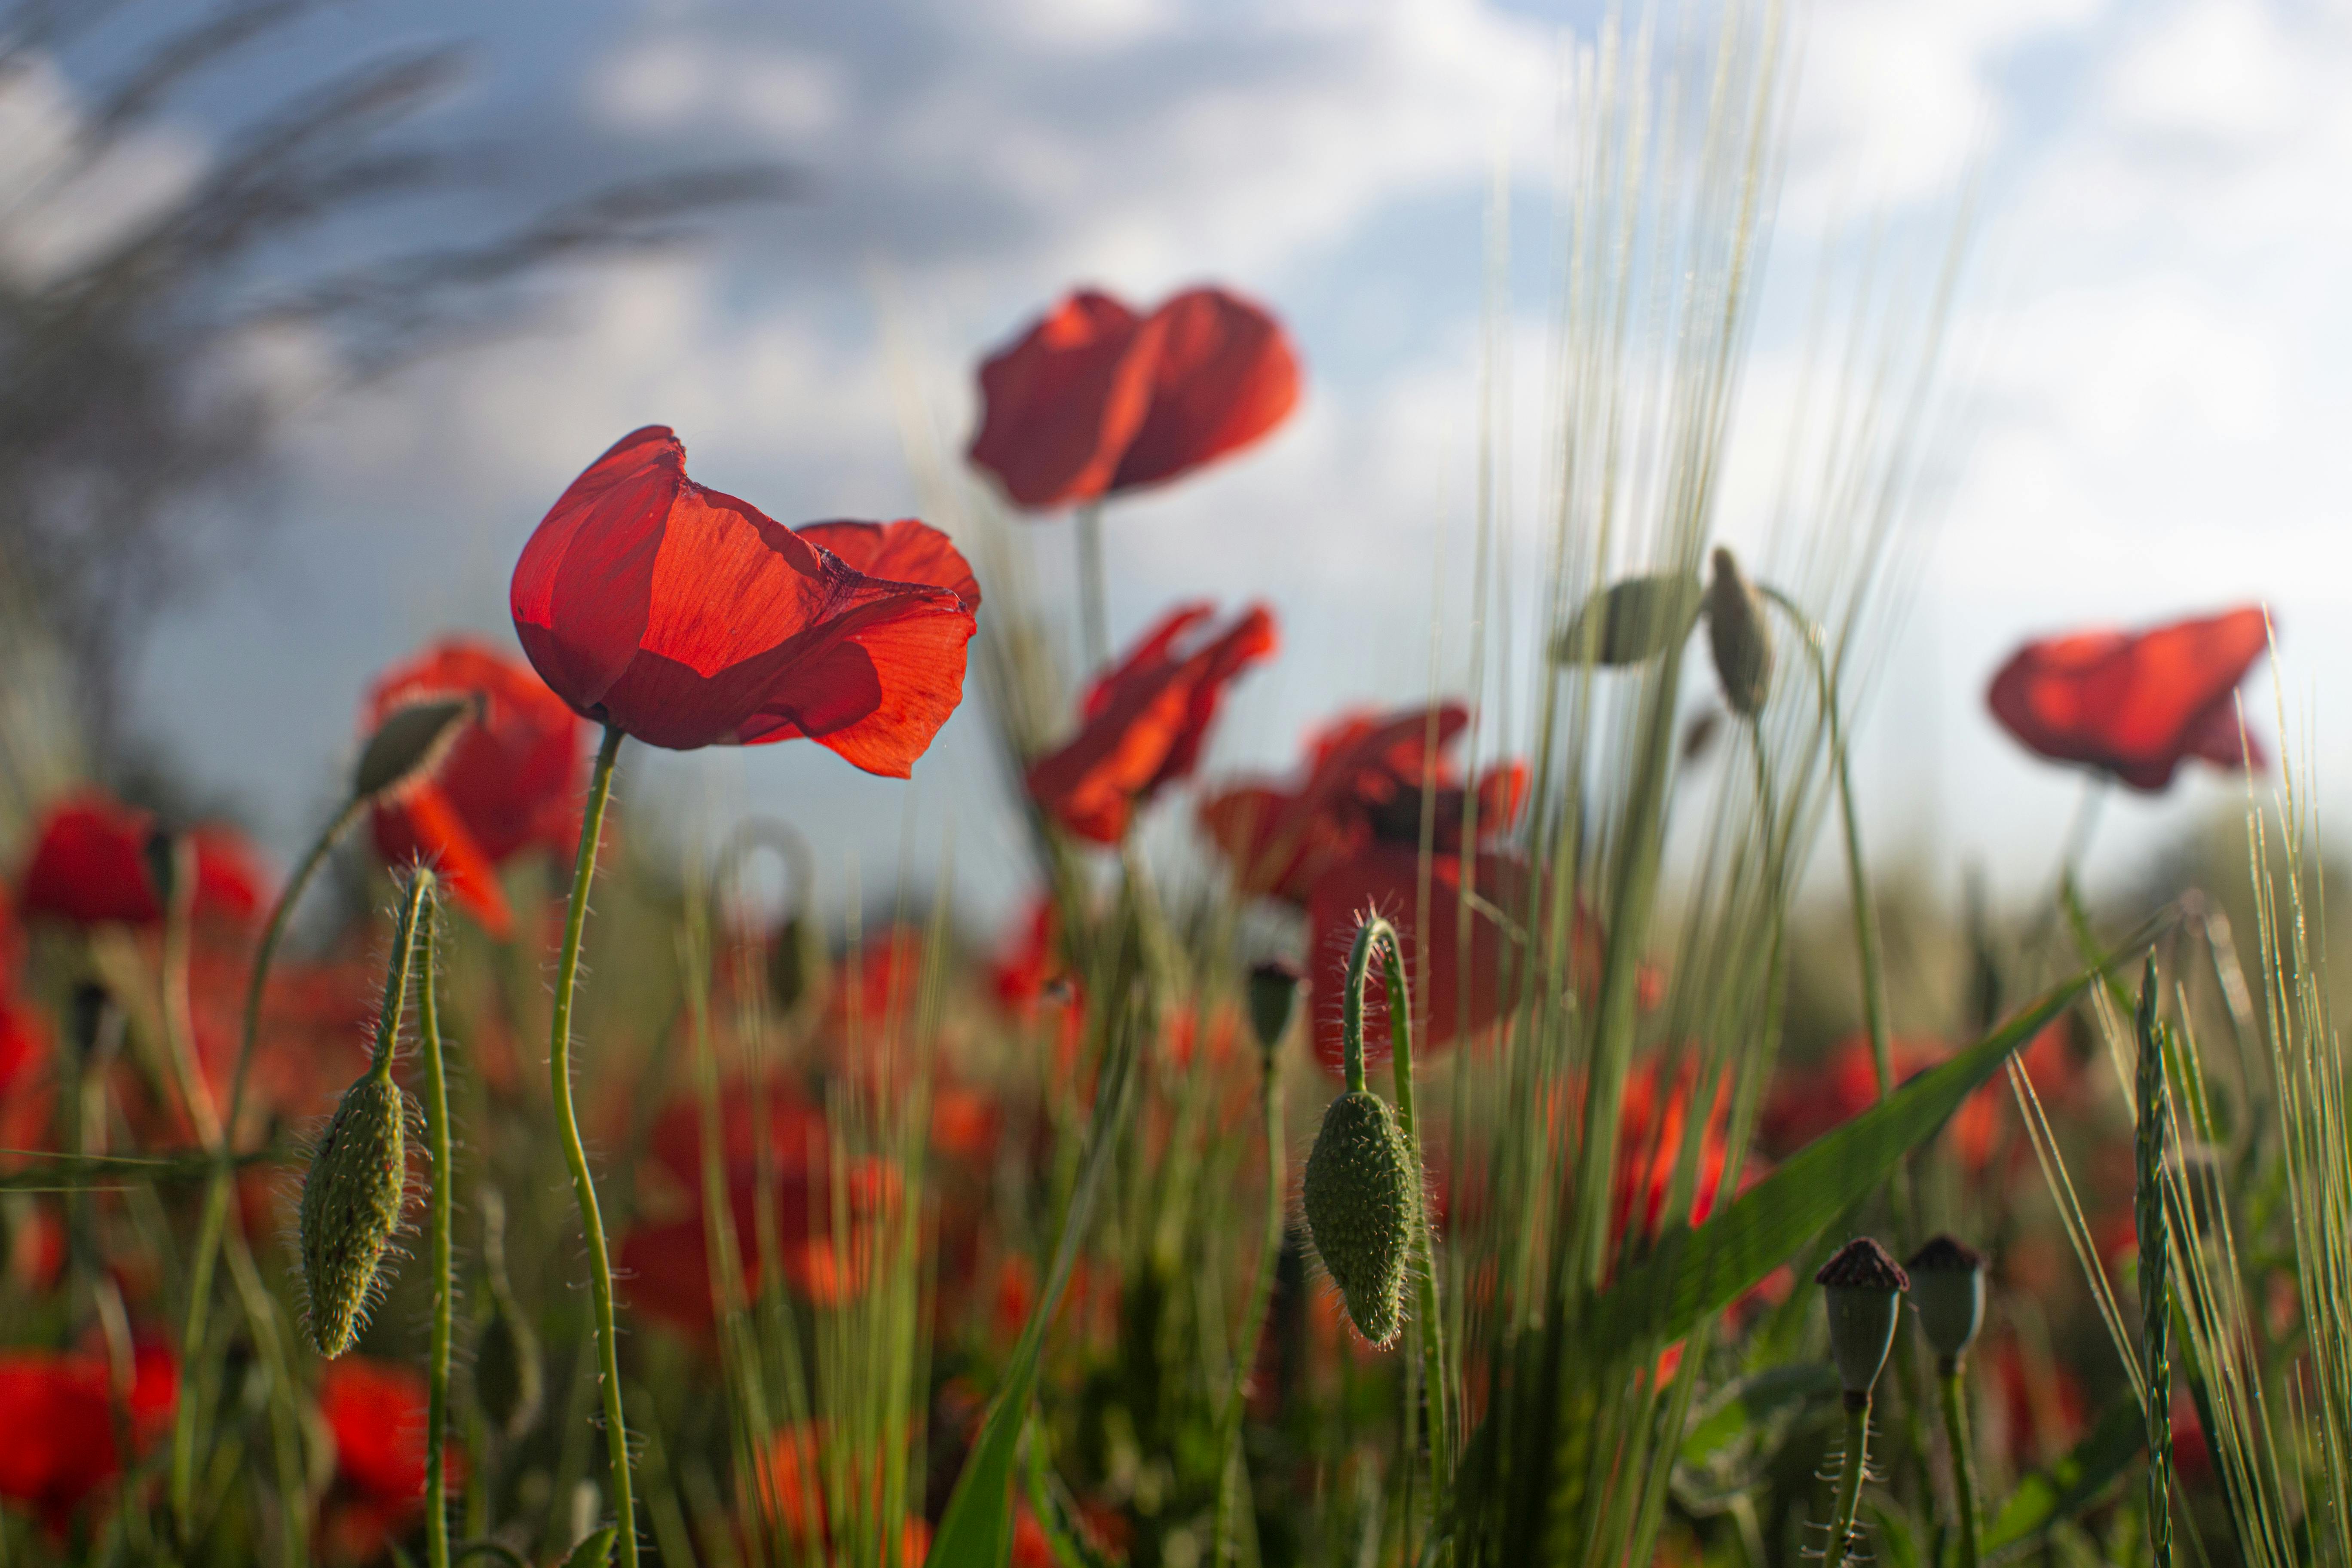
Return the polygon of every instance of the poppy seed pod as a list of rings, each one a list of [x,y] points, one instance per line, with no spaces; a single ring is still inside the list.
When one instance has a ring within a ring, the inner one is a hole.
[[[1866,1402],[1888,1353],[1896,1323],[1901,1295],[1909,1289],[1909,1277],[1877,1241],[1863,1237],[1849,1243],[1816,1273],[1815,1283],[1824,1288],[1832,1352],[1848,1403]]]
[[[1612,584],[1589,599],[1554,646],[1554,659],[1563,663],[1622,667],[1643,662],[1683,642],[1694,626],[1706,594],[1696,576],[1675,573],[1634,576]]]
[[[1422,1202],[1420,1174],[1413,1168],[1403,1135],[1388,1103],[1370,1092],[1351,1089],[1331,1101],[1306,1164],[1302,1196],[1311,1240],[1341,1293],[1349,1316],[1363,1337],[1376,1346],[1392,1342],[1401,1328],[1405,1272],[1410,1240]]]
[[[479,713],[478,699],[453,696],[412,702],[396,709],[383,720],[368,741],[353,771],[352,798],[370,801],[435,768],[454,745],[467,718]]]
[[[311,1337],[320,1352],[332,1358],[351,1349],[373,1302],[393,1235],[399,1225],[405,1196],[405,1107],[401,1092],[386,1077],[371,1072],[348,1089],[317,1147],[303,1186],[299,1210],[299,1240]]]
[[[1254,1031],[1262,1051],[1270,1058],[1287,1032],[1295,1012],[1301,974],[1294,965],[1279,960],[1268,960],[1254,965],[1248,976],[1247,1003]]]
[[[1760,712],[1769,690],[1773,667],[1773,649],[1762,601],[1727,548],[1718,547],[1712,553],[1712,574],[1706,595],[1710,648],[1726,702],[1737,714],[1751,719]]]
[[[1948,1235],[1938,1235],[1920,1247],[1908,1261],[1913,1308],[1925,1335],[1937,1356],[1947,1363],[1956,1363],[1969,1349],[1981,1327],[1985,1303],[1985,1264],[1981,1254]]]

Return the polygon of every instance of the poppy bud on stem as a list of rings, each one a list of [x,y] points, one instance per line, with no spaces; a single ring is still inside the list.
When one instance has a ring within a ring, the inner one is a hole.
[[[1341,1289],[1351,1316],[1369,1340],[1384,1343],[1399,1328],[1402,1272],[1411,1272],[1416,1292],[1423,1380],[1428,1390],[1433,1498],[1442,1498],[1452,1471],[1452,1403],[1447,1386],[1432,1239],[1422,1189],[1423,1171],[1414,1111],[1410,998],[1397,931],[1388,921],[1374,914],[1361,921],[1350,952],[1342,996],[1344,1068],[1348,1090],[1329,1105],[1305,1173],[1303,1195],[1311,1237]],[[1370,962],[1377,952],[1384,967],[1396,1111],[1366,1089],[1363,1009]]]
[[[1985,1300],[1984,1261],[1980,1254],[1948,1235],[1939,1235],[1922,1246],[1908,1260],[1914,1310],[1925,1336],[1937,1354],[1940,1402],[1953,1472],[1954,1490],[1961,1533],[1959,1568],[1978,1568],[1981,1555],[1979,1508],[1965,1412],[1964,1366],[1966,1353],[1980,1329]]]
[[[593,764],[574,868],[554,987],[550,1057],[552,1100],[587,1247],[593,1315],[598,1341],[599,1369],[619,1560],[624,1568],[636,1568],[638,1558],[629,1451],[617,1358],[617,1342],[610,1258],[598,1203],[574,1110],[570,1066],[571,1022],[588,899],[618,752],[625,736],[618,725],[607,725]]]
[[[1839,1568],[1846,1561],[1854,1532],[1861,1488],[1866,1470],[1868,1426],[1873,1389],[1891,1346],[1902,1294],[1909,1288],[1909,1278],[1875,1240],[1863,1237],[1848,1244],[1816,1273],[1816,1283],[1824,1288],[1832,1352],[1844,1393],[1846,1421],[1844,1454],[1825,1559],[1828,1568]]]

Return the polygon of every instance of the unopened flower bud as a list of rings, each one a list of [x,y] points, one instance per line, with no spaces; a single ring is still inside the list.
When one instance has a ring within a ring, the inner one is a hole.
[[[1816,1283],[1824,1288],[1832,1356],[1849,1405],[1865,1404],[1888,1353],[1896,1323],[1901,1295],[1909,1288],[1908,1276],[1877,1241],[1863,1237],[1849,1243],[1815,1274]]]
[[[405,1201],[405,1107],[401,1092],[386,1077],[371,1072],[349,1088],[318,1144],[303,1187],[299,1211],[300,1254],[310,1306],[310,1331],[317,1349],[331,1358],[350,1350],[380,1289],[380,1276]]]
[[[1349,1315],[1362,1336],[1376,1346],[1391,1343],[1400,1330],[1408,1249],[1422,1202],[1420,1173],[1414,1170],[1403,1135],[1388,1103],[1370,1092],[1351,1089],[1331,1101],[1306,1164],[1302,1196],[1311,1240],[1340,1292]]]
[[[462,731],[467,721],[479,714],[480,700],[474,696],[448,696],[415,701],[395,710],[386,717],[368,741],[354,769],[352,791],[354,799],[372,800],[436,768]]]
[[[1985,1307],[1985,1264],[1981,1254],[1948,1235],[1938,1235],[1920,1247],[1907,1262],[1914,1311],[1930,1346],[1943,1362],[1953,1363],[1967,1352],[1980,1329]]]
[[[1554,646],[1554,658],[1562,663],[1625,666],[1645,661],[1681,643],[1694,626],[1705,592],[1696,576],[1678,573],[1629,577],[1594,594]]]
[[[1727,548],[1718,547],[1712,553],[1712,574],[1706,595],[1710,649],[1726,702],[1737,714],[1752,719],[1761,710],[1769,690],[1773,665],[1773,648],[1761,599]]]
[[[1266,960],[1253,966],[1248,976],[1247,1003],[1253,1028],[1263,1053],[1270,1059],[1287,1032],[1294,1014],[1302,976],[1295,965],[1279,960]]]

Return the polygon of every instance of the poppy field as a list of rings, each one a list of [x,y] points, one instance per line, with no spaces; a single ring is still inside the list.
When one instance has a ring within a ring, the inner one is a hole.
[[[1102,543],[1129,497],[1248,464],[1290,431],[1314,376],[1278,302],[1206,282],[1145,302],[1046,279],[1027,322],[971,353],[976,419],[939,458],[921,520],[787,521],[691,477],[689,427],[602,432],[510,563],[510,637],[455,630],[384,652],[307,852],[280,870],[240,832],[84,779],[41,802],[0,879],[0,1568],[121,1564],[1289,1568],[1673,1564],[2352,1564],[2352,1160],[2309,785],[2241,691],[2282,637],[2263,605],[2153,605],[2140,627],[2053,629],[1981,676],[1985,710],[2024,752],[2081,778],[2078,826],[2030,901],[1939,900],[1874,855],[1850,757],[1907,584],[1901,545],[1936,439],[1949,278],[1930,270],[1910,317],[1858,305],[1822,353],[1875,366],[1799,411],[1776,514],[1754,528],[1724,498],[1790,79],[1779,24],[1734,9],[1689,100],[1626,86],[1647,64],[1610,34],[1575,79],[1542,531],[1513,567],[1479,512],[1471,680],[1385,706],[1333,701],[1278,771],[1217,765],[1231,697],[1285,659],[1282,605],[1177,601],[1114,626]],[[991,734],[1032,885],[1001,930],[963,930],[947,895],[829,901],[826,854],[782,800],[709,832],[632,799],[647,754],[787,744],[882,780],[910,777],[959,712]],[[2079,873],[2105,798],[2164,792],[2192,769],[2246,777],[2251,805],[2124,894],[2091,898]],[[1074,563],[1068,603],[1041,588],[1044,552]]]

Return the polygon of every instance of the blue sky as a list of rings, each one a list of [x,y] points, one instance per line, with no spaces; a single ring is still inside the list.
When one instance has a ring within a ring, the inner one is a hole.
[[[575,470],[638,423],[677,425],[700,477],[789,521],[917,511],[882,332],[886,316],[924,405],[951,447],[970,419],[969,363],[1065,286],[1092,279],[1143,301],[1193,279],[1226,279],[1271,302],[1294,327],[1311,376],[1303,415],[1265,448],[1111,517],[1114,630],[1129,634],[1178,596],[1272,599],[1289,632],[1284,658],[1244,689],[1219,740],[1218,763],[1283,763],[1301,724],[1345,702],[1416,698],[1428,689],[1432,563],[1468,548],[1486,192],[1500,155],[1513,174],[1514,368],[1528,376],[1548,338],[1546,223],[1562,30],[1591,26],[1593,8],[1447,0],[900,0],[776,6],[671,0],[339,5],[231,78],[200,84],[146,156],[152,182],[201,164],[225,110],[390,43],[471,38],[476,69],[435,131],[499,149],[488,187],[407,222],[476,224],[621,174],[748,156],[786,159],[811,175],[807,201],[727,224],[699,252],[572,276],[527,329],[303,413],[277,455],[276,531],[230,577],[156,632],[140,710],[281,847],[298,840],[349,750],[355,697],[369,673],[446,626],[505,633],[505,577],[522,539]],[[2352,777],[2352,712],[2321,681],[2352,652],[2344,528],[2352,258],[2352,26],[2340,9],[2238,0],[1822,0],[1797,8],[1804,63],[1777,244],[1795,299],[1827,226],[1875,212],[1916,229],[1949,211],[1970,168],[1984,172],[1979,266],[1955,327],[1963,404],[1919,578],[1861,742],[1875,838],[1951,878],[1976,858],[2017,889],[2043,874],[2075,805],[2076,781],[2017,753],[1982,716],[1982,682],[2021,637],[2090,622],[2138,623],[2263,598],[2279,616],[2296,751],[2326,778]],[[979,908],[1013,897],[1021,872],[974,714],[953,722],[910,785],[871,780],[810,745],[661,763],[638,789],[795,818],[872,889],[936,867],[951,831],[960,890]],[[2163,798],[2109,810],[2096,863],[2112,875],[2240,787],[2200,773]],[[1750,384],[1768,396],[1796,363],[1793,309],[1768,309]],[[256,356],[251,369],[298,399],[321,377],[318,345],[292,341]],[[1034,531],[1041,572],[1064,571],[1064,525]],[[57,114],[96,58],[62,61]],[[2267,679],[2250,688],[2258,729],[2274,731]]]

